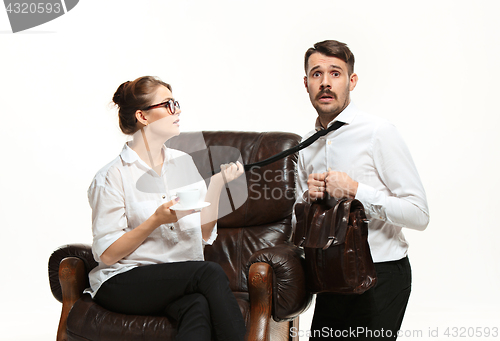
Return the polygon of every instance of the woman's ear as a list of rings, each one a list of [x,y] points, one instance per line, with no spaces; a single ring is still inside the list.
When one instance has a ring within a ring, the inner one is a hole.
[[[148,125],[148,121],[145,115],[144,111],[140,110],[138,110],[135,112],[135,116],[138,123],[144,126],[146,126]]]

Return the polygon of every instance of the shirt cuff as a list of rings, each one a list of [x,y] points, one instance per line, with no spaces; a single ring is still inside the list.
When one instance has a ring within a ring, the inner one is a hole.
[[[112,233],[107,234],[98,239],[94,239],[92,247],[92,250],[95,260],[99,262],[100,260],[100,256],[117,240],[123,235],[126,233],[122,230],[118,231],[116,231]]]
[[[383,220],[383,218],[373,210],[373,204],[375,201],[377,190],[372,187],[362,183],[358,183],[357,193],[356,191],[355,199],[359,200],[363,205],[368,219],[373,218],[379,219]]]

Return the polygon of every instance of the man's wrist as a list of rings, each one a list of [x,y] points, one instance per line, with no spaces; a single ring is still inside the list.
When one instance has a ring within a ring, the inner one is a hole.
[[[351,188],[350,193],[351,199],[354,199],[356,196],[359,184],[359,183],[354,181],[354,185],[352,189]]]

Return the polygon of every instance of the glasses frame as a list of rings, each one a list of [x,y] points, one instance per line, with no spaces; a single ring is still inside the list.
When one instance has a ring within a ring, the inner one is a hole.
[[[169,100],[164,102],[152,105],[142,109],[140,109],[145,111],[160,107],[164,107],[168,109],[170,113],[170,115],[174,115],[177,110],[175,109],[180,109],[180,105],[179,102],[173,99],[169,99]]]

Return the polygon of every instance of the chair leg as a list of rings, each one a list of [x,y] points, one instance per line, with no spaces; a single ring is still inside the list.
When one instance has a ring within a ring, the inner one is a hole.
[[[270,265],[266,263],[255,263],[250,266],[248,282],[250,303],[250,324],[247,329],[247,341],[270,341],[270,322],[272,310],[272,297],[273,275],[273,271]]]
[[[67,257],[62,260],[59,267],[59,279],[61,286],[63,301],[62,310],[57,335],[57,341],[67,341],[67,334],[66,330],[68,314],[76,301],[82,296],[87,282],[86,279],[87,274],[84,263],[82,260],[76,257]]]

